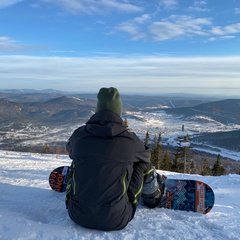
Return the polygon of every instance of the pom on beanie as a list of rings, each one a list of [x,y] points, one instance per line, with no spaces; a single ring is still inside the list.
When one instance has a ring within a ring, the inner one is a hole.
[[[108,88],[101,88],[97,96],[98,100],[97,104],[96,113],[103,110],[109,110],[114,112],[120,116],[121,116],[122,112],[122,103],[119,92],[116,88],[112,87]]]

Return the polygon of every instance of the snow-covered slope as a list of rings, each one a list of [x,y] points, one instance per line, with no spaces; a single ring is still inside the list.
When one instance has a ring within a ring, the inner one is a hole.
[[[188,240],[202,239],[206,240],[215,239],[230,240],[239,239],[240,235],[240,175],[230,175],[218,177],[204,177],[196,175],[187,175],[168,172],[163,172],[170,178],[175,178],[198,179],[205,182],[211,186],[215,192],[216,198],[215,205],[211,212],[206,215],[202,215],[197,213],[176,211],[165,209],[148,209],[142,206],[139,207],[134,218],[124,230],[113,232],[107,232],[85,229],[73,223],[69,218],[65,208],[65,198],[64,193],[58,193],[50,190],[48,183],[48,177],[51,170],[56,167],[62,165],[69,165],[71,161],[67,156],[34,154],[0,151],[0,239],[3,240],[51,240],[69,240],[73,239],[84,240],[88,239],[105,240],[145,240],[158,239],[165,240],[190,239]]]

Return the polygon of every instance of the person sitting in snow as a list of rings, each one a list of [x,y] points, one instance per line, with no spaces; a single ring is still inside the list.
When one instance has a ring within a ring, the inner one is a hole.
[[[150,149],[137,137],[135,133],[128,131],[121,118],[122,110],[122,104],[119,92],[116,88],[111,87],[109,88],[101,88],[97,96],[98,100],[95,114],[85,124],[74,131],[66,146],[70,158],[72,159],[70,180],[68,182],[66,194],[66,204],[70,218],[76,223],[84,227],[108,231],[123,229],[133,218],[141,196],[145,205],[151,208],[157,207],[160,203],[164,185],[163,179],[156,171],[150,162]]]

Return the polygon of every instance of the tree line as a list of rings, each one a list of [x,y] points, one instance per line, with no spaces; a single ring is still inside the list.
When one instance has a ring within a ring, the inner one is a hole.
[[[191,154],[191,149],[189,146],[185,145],[177,147],[174,152],[169,150],[165,150],[162,144],[162,138],[161,133],[154,136],[154,139],[150,140],[149,132],[147,131],[144,141],[145,145],[151,149],[151,162],[157,169],[182,173],[196,174],[217,176],[224,175],[227,173],[226,169],[222,166],[221,161],[221,157],[218,153],[216,160],[212,166],[209,162],[205,157],[201,163],[196,164],[196,161],[193,160],[193,156]],[[187,141],[188,135],[183,138]]]

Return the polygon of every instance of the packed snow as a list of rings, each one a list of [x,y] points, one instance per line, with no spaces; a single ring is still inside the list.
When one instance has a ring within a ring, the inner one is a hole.
[[[56,192],[50,189],[48,182],[48,178],[50,171],[56,167],[64,165],[69,165],[71,161],[68,156],[60,155],[48,155],[14,152],[0,151],[0,239],[3,240],[71,240],[85,240],[89,239],[100,240],[157,240],[155,239],[168,240],[186,239],[193,240],[197,239],[212,240],[236,240],[240,238],[240,175],[229,175],[217,177],[209,176],[190,175],[161,171],[169,178],[192,179],[200,180],[206,183],[212,187],[215,193],[215,204],[210,213],[203,215],[198,213],[178,211],[158,208],[156,209],[149,209],[143,206],[139,206],[134,219],[128,224],[126,228],[120,231],[105,232],[101,231],[86,229],[73,223],[68,216],[65,206],[65,194]]]

